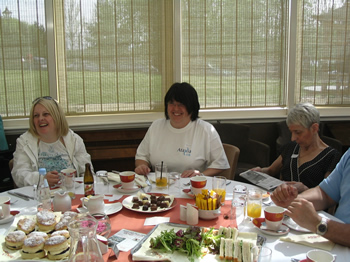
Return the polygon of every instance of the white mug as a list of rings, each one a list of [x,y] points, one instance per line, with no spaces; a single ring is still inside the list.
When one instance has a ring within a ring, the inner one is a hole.
[[[10,197],[6,196],[0,196],[0,203],[2,207],[2,214],[1,219],[4,219],[10,217],[11,213],[10,215]]]

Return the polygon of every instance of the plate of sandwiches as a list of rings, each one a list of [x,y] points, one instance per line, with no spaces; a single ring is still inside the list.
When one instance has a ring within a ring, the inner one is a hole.
[[[208,253],[207,249],[203,248],[203,254],[200,259],[201,262],[224,261],[253,262],[250,260],[251,254],[251,249],[257,245],[264,245],[266,241],[266,238],[261,236],[254,232],[239,232],[239,230],[235,228],[225,227],[220,226],[220,228],[212,231],[213,235],[223,235],[218,243],[219,247],[214,248],[220,252],[217,254]],[[165,231],[173,230],[176,232],[179,230],[185,230],[190,226],[188,225],[171,223],[163,223],[154,227],[131,251],[133,261],[180,261],[187,262],[189,260],[186,254],[178,251],[170,252],[164,252],[158,249],[150,249],[150,243],[152,238],[155,238],[160,235]],[[208,232],[211,228],[201,227],[201,234]]]
[[[64,213],[58,212],[54,212],[46,210],[43,210],[34,215],[17,215],[5,236],[0,236],[0,240],[2,244],[3,252],[0,252],[0,261],[25,261],[29,259],[33,260],[48,261],[55,261],[68,259],[69,251],[70,234],[67,227],[69,222],[76,217],[78,213],[70,211]]]

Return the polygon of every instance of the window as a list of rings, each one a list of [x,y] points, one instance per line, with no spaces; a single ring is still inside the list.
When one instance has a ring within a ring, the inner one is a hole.
[[[220,112],[239,108],[241,116],[247,109],[276,108],[283,109],[301,101],[308,101],[316,105],[328,108],[349,106],[349,35],[350,6],[347,0],[324,1],[320,0],[287,1],[275,0],[254,1],[222,0],[56,0],[49,1],[40,0],[17,1],[3,0],[0,4],[0,112],[5,121],[28,117],[32,101],[38,96],[51,95],[57,98],[69,117],[97,115],[103,117],[117,113],[120,119],[126,114],[142,118],[143,114],[163,113],[163,96],[174,81],[188,81],[198,90],[201,107],[204,111]]]

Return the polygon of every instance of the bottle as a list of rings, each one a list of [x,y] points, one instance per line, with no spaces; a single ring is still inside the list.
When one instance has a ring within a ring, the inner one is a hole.
[[[91,167],[89,163],[86,163],[85,165],[84,182],[84,189],[85,197],[92,195],[93,196],[95,195],[94,186],[94,179],[93,175],[91,171]]]
[[[39,193],[40,193],[39,191],[41,187],[42,186],[44,181],[44,177],[46,174],[46,168],[39,168],[39,174],[38,183],[33,185],[34,197],[37,200],[39,200]]]
[[[38,190],[38,202],[39,200],[38,209],[39,211],[44,209],[48,210],[52,210],[51,203],[51,199],[50,190],[48,182],[46,178],[44,178],[43,182],[39,189]]]

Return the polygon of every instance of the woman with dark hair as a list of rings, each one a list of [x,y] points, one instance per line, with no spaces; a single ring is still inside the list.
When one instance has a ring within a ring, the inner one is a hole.
[[[202,174],[209,176],[217,175],[229,167],[227,159],[219,136],[214,127],[209,123],[198,118],[199,111],[200,107],[196,90],[188,83],[174,83],[168,91],[164,99],[165,115],[165,119],[160,119],[153,122],[137,150],[135,161],[135,172],[142,175],[148,174],[154,166],[162,161],[167,165],[169,172],[178,172],[182,174],[182,177],[189,177]]]

